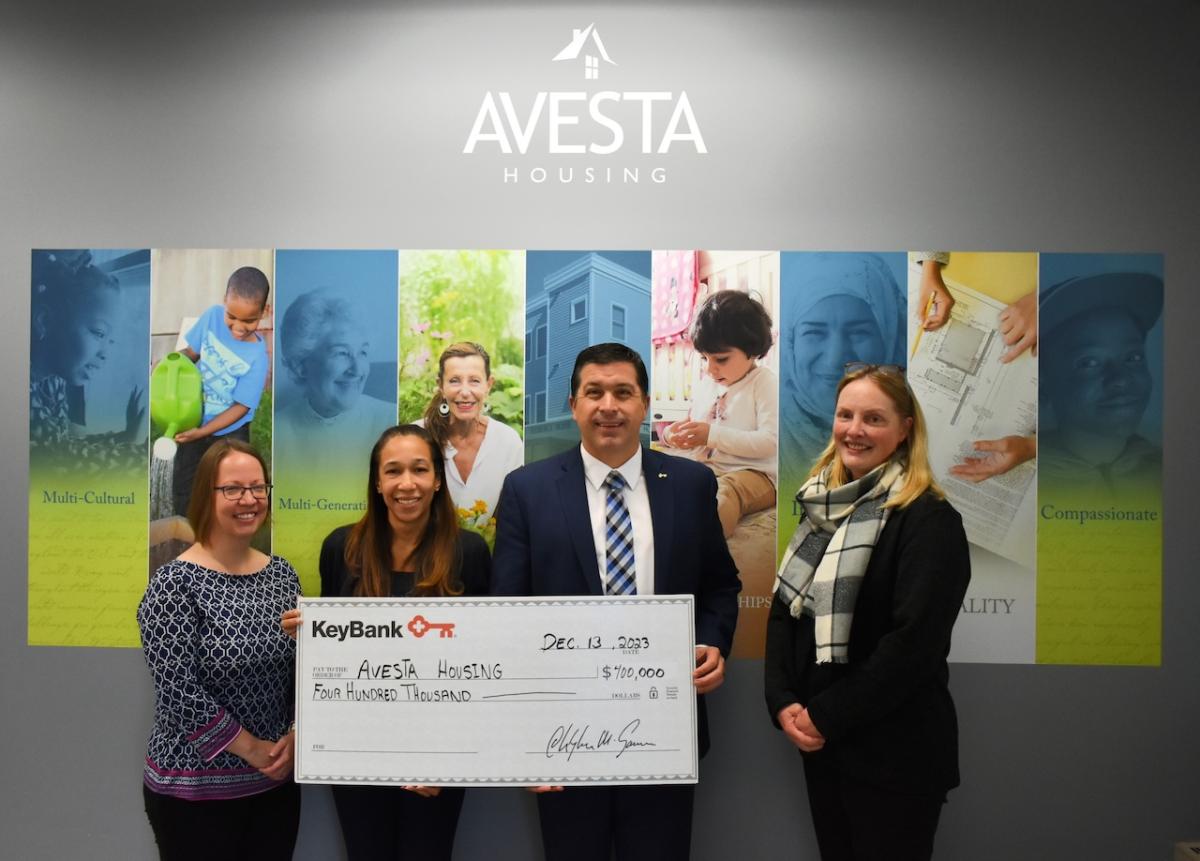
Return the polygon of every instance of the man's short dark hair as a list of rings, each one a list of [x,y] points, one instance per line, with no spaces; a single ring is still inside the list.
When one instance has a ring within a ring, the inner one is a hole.
[[[700,353],[707,354],[724,352],[736,347],[751,358],[761,358],[768,353],[772,345],[772,322],[770,316],[760,303],[745,293],[735,290],[724,290],[712,294],[699,309],[694,320],[691,337],[694,349]]]
[[[244,266],[234,271],[228,279],[226,291],[226,295],[232,295],[245,300],[255,302],[260,308],[265,308],[269,294],[269,282],[265,274],[258,268],[251,266]]]
[[[575,361],[571,379],[571,398],[577,397],[582,368],[589,364],[607,365],[616,363],[627,362],[634,366],[642,396],[646,397],[649,393],[648,373],[641,357],[635,350],[623,344],[612,342],[591,345],[579,353]]]

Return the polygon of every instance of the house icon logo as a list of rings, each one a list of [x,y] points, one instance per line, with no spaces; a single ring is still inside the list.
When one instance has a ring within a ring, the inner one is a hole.
[[[584,62],[584,79],[589,80],[596,80],[599,76],[599,63],[601,59],[608,64],[617,65],[609,56],[594,24],[590,24],[583,30],[573,29],[573,36],[569,44],[553,57],[553,61],[576,60],[583,52]]]

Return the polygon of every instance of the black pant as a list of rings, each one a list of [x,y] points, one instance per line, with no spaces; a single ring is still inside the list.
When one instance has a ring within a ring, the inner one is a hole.
[[[436,797],[426,798],[399,787],[359,786],[336,785],[331,788],[349,861],[392,861],[396,859],[419,859],[423,861],[450,861],[456,828],[466,790],[459,787],[444,787]]]
[[[810,806],[822,861],[929,861],[932,855],[934,838],[944,799],[941,795],[911,795],[887,791],[840,773],[827,754],[804,756],[805,773]]]
[[[608,787],[566,787],[563,791],[538,794],[539,816],[546,861],[610,861],[614,848],[618,861],[685,861],[689,858],[693,803],[695,784]]]
[[[215,858],[255,861],[285,861],[292,858],[300,818],[301,798],[299,786],[290,782],[262,793],[237,799],[191,801],[156,793],[143,786],[145,809],[157,843],[161,861],[210,861]]]
[[[212,435],[179,445],[174,459],[172,481],[173,513],[186,517],[196,469],[204,453],[216,442],[223,439],[237,439],[248,444],[250,440],[250,425],[246,424],[236,430],[221,436]]]

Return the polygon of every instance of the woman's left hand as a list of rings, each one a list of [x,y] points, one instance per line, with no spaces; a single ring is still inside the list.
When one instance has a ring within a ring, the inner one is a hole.
[[[413,785],[404,785],[404,789],[425,798],[432,798],[437,796],[441,792],[441,787],[435,786]]]
[[[269,753],[272,763],[259,769],[261,773],[275,781],[283,780],[291,774],[294,755],[294,746],[295,740],[294,731],[289,731],[272,746]]]

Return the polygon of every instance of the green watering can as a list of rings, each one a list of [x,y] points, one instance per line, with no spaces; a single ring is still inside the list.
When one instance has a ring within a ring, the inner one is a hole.
[[[199,370],[189,358],[179,352],[171,352],[154,369],[151,374],[149,390],[149,407],[152,420],[155,426],[163,429],[161,437],[156,440],[153,449],[155,457],[166,459],[173,458],[177,445],[173,438],[178,432],[195,428],[200,425],[203,412],[202,378]]]

